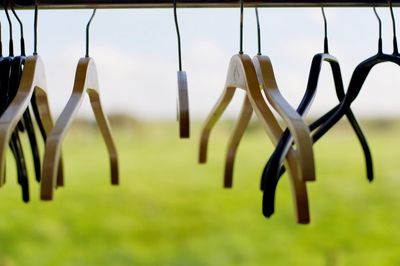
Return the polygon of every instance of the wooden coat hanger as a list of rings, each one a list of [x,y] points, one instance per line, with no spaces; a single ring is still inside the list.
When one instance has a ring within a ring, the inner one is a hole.
[[[269,57],[261,54],[261,38],[258,13],[257,7],[256,9],[256,13],[258,29],[259,50],[257,55],[253,58],[253,62],[261,86],[267,99],[271,105],[283,119],[288,127],[289,132],[291,132],[297,146],[299,165],[300,176],[302,181],[315,181],[315,169],[314,158],[311,135],[309,128],[303,119],[291,105],[287,101],[282,95],[277,84],[271,61]]]
[[[177,119],[179,123],[179,130],[180,138],[190,138],[190,123],[189,104],[188,87],[187,76],[186,72],[182,70],[182,63],[181,44],[181,40],[179,27],[177,15],[177,0],[173,0],[174,10],[174,19],[176,28],[178,43],[178,51],[179,69],[177,73],[178,86],[177,105]]]
[[[201,163],[206,161],[208,139],[212,129],[230,102],[237,88],[245,89],[246,93],[246,98],[244,102],[241,114],[241,118],[237,124],[235,132],[239,132],[244,131],[250,118],[251,114],[250,107],[256,112],[256,114],[270,138],[276,144],[283,132],[275,118],[263,98],[259,84],[257,75],[252,61],[250,57],[241,52],[237,55],[234,55],[231,59],[228,70],[227,78],[224,91],[208,117],[202,131],[200,141],[200,151],[199,158]],[[300,181],[297,165],[298,153],[291,148],[285,164],[288,167],[291,178],[292,191],[294,196],[296,215],[298,223],[309,223],[309,214],[307,190],[304,182]],[[241,1],[241,23],[243,20],[243,1]],[[241,38],[242,36],[242,22],[241,24]],[[242,51],[242,40],[241,47],[240,51]]]
[[[87,51],[86,56],[80,59],[76,70],[75,79],[73,90],[68,102],[47,138],[42,170],[41,195],[41,200],[52,200],[54,191],[57,171],[59,167],[59,160],[61,152],[61,146],[65,135],[69,129],[78,112],[86,93],[89,95],[91,106],[97,122],[108,150],[111,167],[111,185],[118,185],[119,181],[118,160],[116,146],[115,146],[108,120],[104,113],[100,98],[99,84],[96,66],[94,59],[89,57],[88,53],[89,27],[92,20],[96,12],[95,9],[87,26]]]
[[[280,93],[276,83],[271,63],[268,57],[261,55],[261,46],[260,29],[257,8],[256,13],[258,29],[258,35],[259,53],[253,60],[260,83],[267,97],[272,103],[272,105],[284,119],[293,133],[299,148],[299,169],[300,177],[306,180],[315,180],[314,158],[313,159],[312,142],[308,127],[299,115],[287,102]],[[244,99],[241,113],[232,135],[230,138],[226,155],[224,177],[224,186],[228,188],[232,187],[234,162],[238,146],[251,118],[252,113],[246,106],[248,100]],[[200,156],[200,162],[205,162],[206,158],[206,150],[207,146],[203,144]],[[208,141],[205,137],[203,141]]]

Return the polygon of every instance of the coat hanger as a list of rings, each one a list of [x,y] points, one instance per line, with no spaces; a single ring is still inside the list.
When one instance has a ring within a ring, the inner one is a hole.
[[[9,16],[6,4],[4,2],[4,8],[8,22],[10,30],[9,49],[9,57],[4,57],[1,61],[0,69],[1,95],[1,114],[3,114],[8,107],[10,103],[11,85],[11,69],[14,58],[13,46],[12,31],[12,25],[11,20]],[[26,163],[20,138],[18,132],[18,130],[14,130],[11,135],[11,139],[8,143],[15,159],[17,168],[17,179],[22,191],[22,200],[25,202],[29,202],[30,197],[29,192],[29,185],[26,166]],[[5,168],[1,174],[5,175]],[[0,186],[4,184],[4,182],[0,182]]]
[[[344,98],[341,102],[337,107],[333,115],[320,127],[318,129],[313,136],[314,141],[319,139],[343,117],[350,108],[352,103],[356,98],[361,90],[362,87],[371,70],[377,65],[386,62],[391,62],[396,64],[400,67],[400,57],[398,56],[397,39],[396,35],[394,33],[393,41],[393,54],[387,54],[383,53],[382,48],[382,24],[378,14],[375,7],[373,9],[379,23],[379,30],[378,53],[360,63],[355,69],[352,75],[347,92]],[[392,4],[389,0],[389,6],[392,10]],[[391,12],[392,20],[394,21],[393,11]],[[395,25],[393,25],[394,32],[395,33]]]
[[[264,92],[271,104],[289,127],[295,138],[297,145],[298,143],[299,161],[299,171],[301,179],[311,180],[315,180],[315,172],[312,145],[312,141],[310,137],[310,132],[307,125],[299,115],[283,97],[280,93],[276,83],[271,61],[267,56],[261,55],[261,39],[259,18],[258,13],[258,8],[255,9],[257,22],[258,42],[258,55],[253,58],[253,63],[255,67],[259,82]],[[232,185],[234,161],[238,146],[246,128],[251,118],[251,112],[247,112],[245,105],[243,107],[238,122],[230,139],[225,164],[225,170],[224,181],[225,187],[231,187]],[[246,104],[246,100],[245,99],[244,105]]]
[[[33,95],[34,94],[42,122],[45,128],[46,132],[49,132],[53,126],[53,124],[47,98],[44,65],[37,53],[37,5],[35,5],[35,14],[34,55],[26,57],[24,68],[17,93],[9,105],[0,118],[0,184],[4,184],[5,177],[4,176],[6,150],[6,146],[16,129],[18,124],[27,108]],[[57,185],[61,186],[63,182],[62,165],[58,171]]]
[[[174,19],[176,28],[178,44],[178,51],[179,69],[177,73],[178,86],[177,109],[177,119],[179,123],[180,138],[190,138],[190,124],[189,105],[187,76],[186,72],[182,70],[182,65],[181,42],[180,32],[179,28],[177,14],[177,0],[173,0],[174,10]]]
[[[283,132],[268,106],[264,100],[259,84],[256,72],[252,61],[250,57],[243,53],[243,0],[241,0],[240,5],[241,16],[240,31],[240,52],[232,57],[229,65],[226,83],[223,93],[209,115],[201,132],[200,147],[200,162],[206,162],[207,147],[209,136],[213,127],[219,119],[232,99],[237,88],[245,89],[246,93],[246,97],[243,104],[242,113],[248,113],[254,110],[265,130],[273,142],[276,143]],[[298,223],[309,223],[309,213],[307,191],[304,182],[301,182],[297,171],[297,152],[291,149],[288,154],[285,164],[289,169],[293,188],[296,216]]]
[[[89,27],[96,13],[95,8],[86,28],[86,56],[80,59],[77,66],[72,94],[66,106],[57,120],[55,125],[48,137],[45,150],[43,163],[41,189],[41,200],[52,200],[55,186],[56,176],[61,149],[61,145],[65,135],[69,129],[81,105],[86,92],[89,96],[92,108],[98,125],[102,134],[107,147],[110,159],[111,169],[111,185],[119,185],[118,157],[108,120],[104,113],[103,108],[101,104],[99,92],[99,84],[96,66],[93,58],[89,57]]]
[[[311,106],[317,90],[322,64],[326,62],[330,65],[334,81],[336,94],[339,101],[343,100],[345,94],[339,61],[329,53],[327,31],[327,22],[323,6],[321,9],[324,21],[324,29],[325,33],[324,42],[324,52],[317,54],[313,57],[306,91],[300,104],[297,110],[299,114],[305,116]],[[262,188],[266,197],[266,203],[271,214],[272,215],[274,208],[274,201],[276,188],[280,177],[283,173],[284,170],[279,171],[281,167],[287,148],[291,146],[291,140],[289,140],[290,132],[286,130],[273,154],[270,158],[264,169],[262,177]],[[371,153],[365,137],[351,109],[349,109],[346,115],[363,149],[366,163],[367,175],[368,180],[373,180],[373,166]],[[310,126],[311,131],[315,129],[325,121],[329,116],[325,115]]]
[[[25,51],[25,44],[23,30],[23,25],[21,21],[15,11],[11,5],[11,10],[13,14],[17,20],[20,26],[20,30],[21,36],[20,40],[21,54],[20,56],[14,56],[11,67],[10,82],[9,100],[13,99],[17,93],[21,78],[26,56]],[[41,163],[39,151],[34,128],[29,108],[27,108],[24,114],[22,119],[19,124],[20,131],[26,131],[28,136],[31,148],[32,155],[34,163],[35,176],[37,181],[40,182],[41,174]],[[41,122],[39,118],[39,123]]]
[[[236,156],[236,152],[242,137],[251,119],[253,113],[253,109],[247,96],[247,94],[244,98],[241,110],[237,122],[234,127],[233,133],[228,142],[228,147],[225,159],[224,176],[224,188],[232,188],[233,184],[233,175],[234,163]],[[208,144],[210,133],[230,103],[236,91],[237,87],[229,87],[226,85],[225,89],[207,118],[204,124],[200,135],[199,156],[199,163],[203,164],[207,162]],[[241,31],[240,49],[242,52],[242,33]],[[245,89],[246,85],[243,84],[241,88]],[[242,24],[240,29],[242,32]],[[241,7],[241,14],[243,12]]]
[[[256,12],[257,17],[259,46],[258,53],[253,59],[253,63],[255,67],[259,80],[267,99],[271,105],[283,119],[288,127],[288,131],[292,133],[299,153],[299,164],[302,171],[301,180],[304,181],[311,181],[315,180],[315,171],[313,151],[309,128],[303,119],[292,107],[281,94],[278,87],[275,77],[271,61],[269,57],[261,54],[261,37],[259,23],[258,12],[256,8],[257,14]]]

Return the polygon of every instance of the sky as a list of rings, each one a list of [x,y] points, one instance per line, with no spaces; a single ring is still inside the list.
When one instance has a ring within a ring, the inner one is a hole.
[[[95,59],[99,73],[101,96],[107,113],[130,114],[141,120],[176,120],[177,76],[178,64],[176,35],[172,9],[99,9],[92,23],[90,41],[90,55]],[[192,119],[204,120],[222,92],[230,58],[239,51],[239,9],[181,9],[177,8],[182,40],[183,69],[187,72],[189,86],[190,108]],[[280,90],[294,107],[299,103],[305,90],[312,58],[315,54],[323,52],[323,22],[320,8],[264,8],[259,10],[262,35],[262,52],[271,58]],[[93,10],[39,10],[38,50],[46,66],[50,104],[55,116],[61,112],[71,94],[77,62],[85,53],[85,26]],[[330,51],[341,63],[344,82],[346,87],[355,66],[377,52],[378,24],[371,8],[326,8]],[[397,66],[386,62],[373,69],[353,107],[357,117],[400,117],[400,72]],[[317,96],[311,110],[311,115],[319,115],[326,112],[337,103],[332,77],[328,65],[323,65]],[[257,51],[256,21],[253,8],[246,8],[244,20],[244,52],[253,57]],[[392,26],[388,8],[378,8],[383,21],[384,52],[392,52]],[[18,11],[24,25],[27,53],[32,55],[33,39],[33,11]],[[225,117],[237,117],[244,94],[239,90]],[[0,19],[2,26],[2,38],[5,55],[8,50],[8,26],[3,10]],[[79,114],[85,117],[93,117],[87,98]],[[13,36],[17,52],[19,52],[18,40],[20,35],[18,26],[14,20]]]

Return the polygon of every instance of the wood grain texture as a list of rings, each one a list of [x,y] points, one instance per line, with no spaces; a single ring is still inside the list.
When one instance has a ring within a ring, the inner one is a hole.
[[[284,121],[292,135],[293,136],[290,141],[294,138],[298,154],[298,168],[299,176],[302,181],[315,181],[315,168],[313,148],[310,130],[304,120],[290,104],[286,100],[282,95],[278,87],[270,58],[268,56],[258,55],[253,58],[253,63],[255,67],[259,82],[270,105],[274,108]]]
[[[111,170],[111,184],[115,185],[119,184],[118,157],[117,152],[108,121],[105,115],[100,101],[99,90],[99,85],[97,71],[95,63],[92,58],[86,57],[80,59],[77,66],[72,94],[65,107],[48,137],[45,150],[43,164],[41,188],[41,200],[52,200],[54,192],[56,175],[59,167],[58,161],[60,156],[61,146],[64,138],[77,114],[86,93],[88,93],[90,99],[91,105],[104,140],[106,144],[109,155]]]
[[[180,138],[189,138],[190,136],[190,125],[189,104],[188,87],[187,76],[185,71],[178,71],[177,73],[178,87],[177,110],[177,114],[179,125]]]

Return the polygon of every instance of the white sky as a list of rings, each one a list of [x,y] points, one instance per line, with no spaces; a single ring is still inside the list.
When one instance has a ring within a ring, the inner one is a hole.
[[[176,79],[177,63],[177,43],[172,9],[154,10],[99,10],[91,26],[91,56],[96,60],[100,78],[103,102],[108,113],[116,112],[133,114],[141,119],[175,119],[177,83]],[[204,119],[222,91],[230,57],[239,51],[239,9],[179,9],[178,14],[182,36],[183,66],[188,76],[192,118]],[[263,53],[271,57],[280,89],[292,104],[297,105],[306,87],[309,69],[313,55],[323,51],[323,22],[320,10],[316,8],[288,9],[260,9],[263,44]],[[85,51],[85,27],[92,10],[39,10],[39,53],[43,58],[46,66],[51,106],[56,115],[62,110],[71,92],[76,64]],[[330,46],[330,52],[338,58],[341,63],[344,81],[346,87],[353,70],[358,63],[376,53],[377,49],[378,25],[371,8],[327,8]],[[400,72],[397,66],[386,63],[374,68],[354,106],[357,116],[400,116]],[[321,77],[318,95],[311,113],[316,114],[326,111],[337,102],[329,67],[325,64]],[[257,51],[256,28],[254,9],[247,8],[245,12],[244,49],[252,57]],[[17,11],[24,23],[28,55],[32,53],[33,11]],[[392,31],[388,8],[378,10],[383,20],[384,47],[386,52],[391,52]],[[7,54],[8,28],[4,13],[0,17],[2,23],[4,54]],[[234,117],[239,111],[242,97],[238,96],[227,114]],[[14,22],[14,42],[19,52],[19,29]],[[81,115],[90,115],[89,101],[85,101]]]

